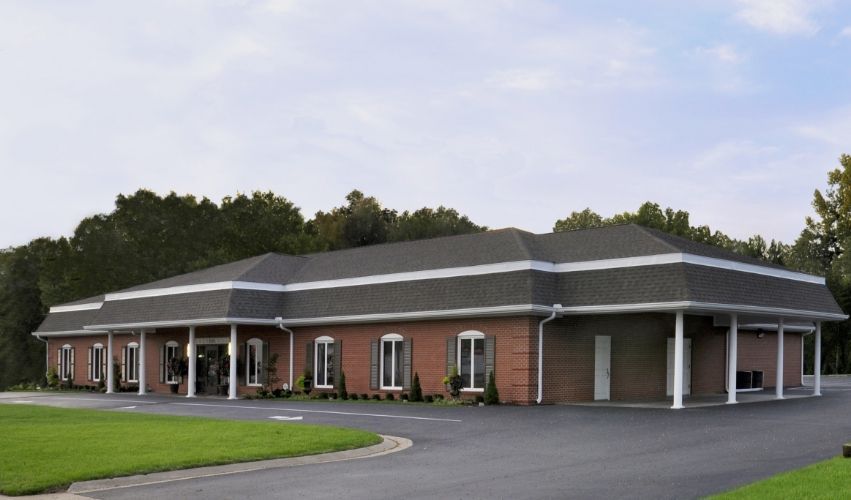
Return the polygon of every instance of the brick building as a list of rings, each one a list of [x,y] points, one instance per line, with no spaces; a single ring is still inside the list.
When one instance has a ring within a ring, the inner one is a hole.
[[[446,393],[442,379],[454,365],[462,376],[467,398],[482,392],[492,370],[502,401],[523,404],[589,401],[594,399],[641,400],[672,398],[674,408],[682,408],[684,395],[727,392],[733,402],[737,391],[773,388],[781,398],[785,387],[801,385],[803,337],[812,333],[820,346],[820,323],[847,319],[820,278],[635,225],[537,235],[512,228],[476,234],[372,246],[303,256],[268,254],[53,307],[34,335],[48,340],[48,365],[80,385],[91,385],[118,372],[121,384],[138,387],[139,393],[176,390],[185,395],[226,394],[231,398],[255,392],[263,383],[270,356],[277,354],[278,385],[292,386],[298,376],[310,370],[316,391],[334,392],[344,371],[348,392],[400,394],[409,391],[414,373],[418,374],[424,394]],[[189,372],[183,378],[168,368],[186,357]]]

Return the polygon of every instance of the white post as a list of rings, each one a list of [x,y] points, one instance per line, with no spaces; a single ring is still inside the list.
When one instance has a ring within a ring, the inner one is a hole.
[[[197,360],[195,336],[195,327],[190,325],[189,330],[188,374],[187,389],[187,397],[191,398],[195,397],[196,385],[196,364]]]
[[[237,348],[237,324],[231,324],[230,347],[229,391],[229,395],[228,399],[234,400],[237,399],[237,357],[238,353]]]
[[[730,315],[730,325],[728,347],[728,397],[727,404],[733,404],[737,403],[737,341],[738,327],[737,314],[734,313]]]
[[[776,373],[776,399],[783,399],[783,382],[784,360],[784,331],[783,318],[779,318],[778,322],[777,339],[777,350]]]
[[[821,366],[821,323],[816,321],[814,353],[814,383],[813,396],[821,396],[821,380],[820,376]]]
[[[677,311],[676,315],[675,328],[674,379],[674,389],[672,409],[680,409],[684,408],[683,403],[683,371],[684,362],[683,358],[684,354],[684,319],[683,311]]]
[[[107,388],[106,393],[111,394],[114,392],[113,387],[114,387],[113,366],[113,340],[114,334],[111,330],[108,333],[107,360]]]
[[[293,392],[293,379],[294,369],[293,365],[294,357],[294,334],[292,330],[290,330],[289,335],[289,383],[288,381],[289,390]]]
[[[146,395],[146,367],[145,363],[146,351],[146,330],[142,329],[140,333],[140,344],[138,352],[139,357],[138,362],[139,367],[138,380],[139,387],[138,392],[139,395]]]

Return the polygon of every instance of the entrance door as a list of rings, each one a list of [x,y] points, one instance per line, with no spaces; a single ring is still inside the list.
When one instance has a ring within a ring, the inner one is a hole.
[[[595,336],[595,379],[594,400],[609,400],[610,398],[611,336]]]
[[[683,355],[683,395],[689,395],[691,388],[691,352],[692,340],[688,338],[684,338]],[[666,393],[669,397],[673,395],[674,375],[674,362],[675,342],[675,338],[667,338],[667,384]]]
[[[214,395],[218,393],[221,382],[220,377],[222,360],[227,351],[226,346],[214,344],[201,344],[196,346],[197,355],[196,364],[196,393],[201,394]]]

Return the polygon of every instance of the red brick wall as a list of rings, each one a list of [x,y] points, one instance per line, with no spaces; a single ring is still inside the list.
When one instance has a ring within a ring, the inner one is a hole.
[[[531,347],[531,334],[537,323],[537,319],[525,317],[514,317],[371,324],[295,328],[295,378],[304,372],[306,363],[306,344],[323,335],[342,341],[342,363],[348,392],[362,394],[394,392],[398,396],[402,391],[371,390],[369,386],[370,378],[370,342],[388,333],[395,333],[412,340],[412,375],[418,372],[423,394],[447,394],[442,380],[446,373],[446,348],[447,338],[469,330],[476,330],[495,337],[495,378],[501,400],[525,405],[534,401],[536,388],[535,380],[530,378],[533,362],[531,354],[536,352]]]
[[[756,332],[748,331],[740,331],[738,338],[738,356],[737,369],[749,371],[754,370],[760,370],[764,372],[763,386],[767,388],[776,386],[776,372],[777,336],[776,332],[765,332],[764,337],[759,339]],[[784,332],[784,387],[801,386],[801,334]]]

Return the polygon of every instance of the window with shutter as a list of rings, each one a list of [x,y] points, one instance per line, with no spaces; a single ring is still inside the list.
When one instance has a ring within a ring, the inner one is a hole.
[[[334,341],[331,337],[323,336],[315,340],[315,365],[314,383],[316,388],[333,388],[337,368],[335,365],[335,345]]]
[[[483,391],[486,383],[485,362],[485,336],[482,332],[474,331],[465,331],[458,335],[457,362],[458,370],[463,382],[462,390],[475,391]]]
[[[246,342],[246,384],[249,386],[262,386],[263,350],[263,343],[260,339],[254,338]]]
[[[389,390],[402,390],[403,378],[402,374],[404,368],[403,355],[403,337],[398,334],[392,333],[381,336],[381,388]]]

